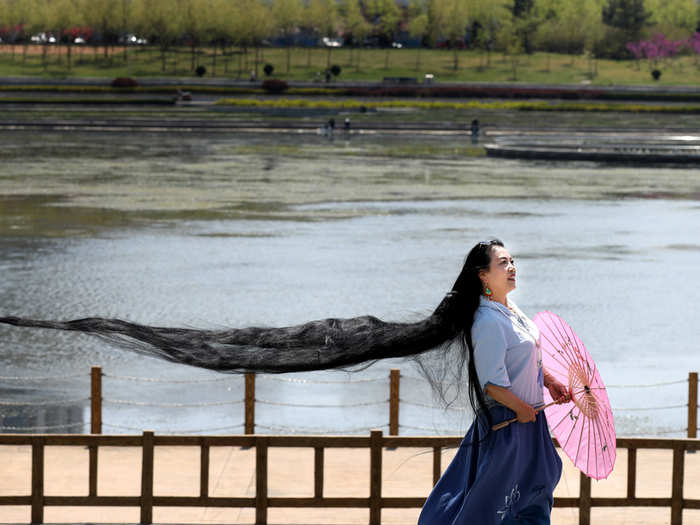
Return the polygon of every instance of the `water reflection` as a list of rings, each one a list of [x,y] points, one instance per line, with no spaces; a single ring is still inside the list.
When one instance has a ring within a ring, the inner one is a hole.
[[[611,168],[586,164],[531,164],[446,154],[451,145],[442,140],[399,138],[323,142],[324,138],[237,136],[232,138],[188,136],[185,148],[176,135],[48,135],[54,147],[10,155],[0,168],[0,223],[1,313],[61,319],[98,315],[155,324],[207,327],[293,324],[320,317],[373,314],[386,319],[411,320],[430,312],[453,283],[468,246],[479,238],[501,236],[518,259],[521,281],[515,299],[526,312],[553,309],[572,323],[599,364],[606,382],[639,384],[681,379],[695,366],[693,345],[698,335],[691,305],[700,299],[700,275],[684,271],[680,293],[668,293],[668,266],[681,257],[685,268],[699,267],[700,255],[697,244],[700,207],[691,200],[610,199],[605,195],[671,192],[676,198],[696,193],[696,176],[685,170]],[[83,382],[46,381],[36,389],[20,391],[3,382],[3,400],[49,402],[57,389],[77,399],[86,396],[90,365],[101,365],[107,374],[172,380],[211,379],[213,374],[114,350],[87,336],[1,327],[0,366],[6,375],[86,374]],[[104,420],[118,430],[144,426],[175,431],[236,426],[243,421],[239,406],[202,407],[105,406]],[[417,375],[407,364],[381,363],[351,378],[380,378],[369,386],[269,382],[259,388],[268,400],[344,402],[350,399],[385,400],[388,369],[398,365],[406,376]],[[161,389],[114,379],[105,399],[179,404],[234,402],[242,398],[240,383],[201,389],[176,383]],[[363,411],[315,411],[267,406],[259,408],[260,425],[313,427],[323,420],[331,431],[380,424],[387,418],[384,405]],[[402,409],[402,433],[464,428],[465,413],[440,412],[408,405]],[[683,427],[684,410],[654,414],[618,414],[622,433],[654,433]],[[28,409],[1,413],[31,424],[84,422],[77,406],[52,419]],[[686,401],[682,385],[654,391],[655,405],[673,405]],[[633,407],[643,401],[638,391],[621,389],[609,392],[615,406]],[[426,386],[409,379],[401,395],[420,404],[431,399]],[[322,381],[346,377],[341,372],[298,376]]]

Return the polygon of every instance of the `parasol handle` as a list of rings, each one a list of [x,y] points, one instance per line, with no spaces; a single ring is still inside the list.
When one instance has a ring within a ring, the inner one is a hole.
[[[506,427],[513,423],[518,421],[517,417],[509,420],[506,420],[496,425],[492,426],[492,430],[496,431]],[[539,408],[534,411],[538,413],[547,408],[557,403],[554,401],[550,403]]]

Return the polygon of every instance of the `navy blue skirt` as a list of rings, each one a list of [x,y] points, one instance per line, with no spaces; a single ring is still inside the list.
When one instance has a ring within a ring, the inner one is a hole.
[[[486,418],[481,414],[479,425],[475,420],[462,442],[456,455],[433,489],[422,510],[418,521],[419,525],[549,525],[554,490],[561,476],[562,464],[551,439],[544,413],[540,412],[535,423],[514,423],[503,429],[491,432],[485,440]],[[515,417],[515,413],[501,404],[490,409],[494,424]]]

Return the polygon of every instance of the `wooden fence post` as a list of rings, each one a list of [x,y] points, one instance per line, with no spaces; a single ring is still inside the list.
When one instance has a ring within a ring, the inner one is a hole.
[[[255,373],[245,373],[245,380],[245,434],[255,434]]]
[[[433,447],[433,486],[436,485],[441,476],[441,459],[442,447]]]
[[[256,454],[256,521],[256,525],[263,525],[267,524],[268,505],[268,437],[256,436],[255,440]]]
[[[685,456],[685,449],[682,442],[678,441],[674,446],[673,451],[672,489],[671,504],[671,525],[682,525],[683,501],[684,462]]]
[[[31,503],[31,524],[41,524],[44,520],[44,438],[35,435],[32,439],[32,452]]]
[[[369,525],[381,525],[382,469],[382,446],[383,434],[381,430],[372,430],[370,433],[370,496],[369,500],[370,508]]]
[[[102,428],[102,371],[100,366],[93,366],[91,369],[91,394],[90,398],[91,402],[91,434],[101,434]]]
[[[636,477],[637,455],[637,448],[628,448],[628,462],[627,485],[627,498],[633,499],[636,498]]]
[[[697,421],[698,405],[698,372],[689,372],[688,383],[688,421],[687,438],[696,438],[698,425]]]
[[[579,525],[590,525],[591,503],[591,479],[582,472],[580,474],[580,486],[579,509]]]
[[[154,466],[154,433],[151,431],[144,431],[142,435],[142,465],[140,509],[140,524],[147,525],[151,524],[153,519],[152,515],[153,507],[153,488]]]
[[[208,498],[209,496],[208,486],[209,482],[210,453],[210,448],[208,444],[202,444],[200,447],[200,498]]]
[[[390,374],[390,396],[389,431],[390,435],[395,436],[399,434],[399,401],[400,379],[400,371],[397,369],[391,369]]]
[[[324,478],[324,447],[314,447],[314,498],[319,499],[323,498]]]

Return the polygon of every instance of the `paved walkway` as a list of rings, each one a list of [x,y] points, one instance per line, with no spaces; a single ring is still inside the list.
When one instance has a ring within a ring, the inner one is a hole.
[[[383,452],[383,496],[426,496],[431,488],[432,451],[402,448]],[[195,447],[157,447],[155,451],[154,495],[197,496],[199,483],[199,449]],[[209,490],[212,496],[252,497],[255,491],[254,450],[228,447],[212,448]],[[269,496],[313,496],[313,449],[292,449],[272,448],[269,452]],[[367,450],[326,449],[324,496],[344,496],[367,497],[369,481],[369,454]],[[86,495],[88,488],[88,451],[80,447],[47,447],[45,458],[46,495]],[[135,448],[100,448],[98,495],[138,496],[140,484],[140,450]],[[639,450],[637,497],[670,497],[672,451]],[[358,525],[368,523],[368,511],[364,509],[273,509],[269,510],[269,524],[301,524]],[[154,523],[255,523],[254,509],[204,508],[156,508],[154,512]],[[44,514],[46,523],[139,523],[139,508],[119,508],[47,507]],[[0,477],[0,495],[27,495],[30,491],[30,447],[0,446],[0,463],[3,473]],[[670,508],[593,508],[592,523],[610,525],[662,525],[670,523]],[[592,496],[624,497],[626,493],[626,450],[619,450],[616,468],[608,479],[592,483]],[[685,498],[700,498],[700,454],[688,454],[685,459]],[[554,496],[573,497],[578,496],[579,476],[569,460],[564,458],[564,473]],[[382,524],[415,524],[420,509],[384,509]],[[29,507],[0,507],[0,523],[29,523]],[[577,509],[554,508],[552,524],[557,525],[578,525]],[[700,525],[700,509],[684,512],[684,525]],[[455,451],[449,449],[442,460],[445,467]]]

